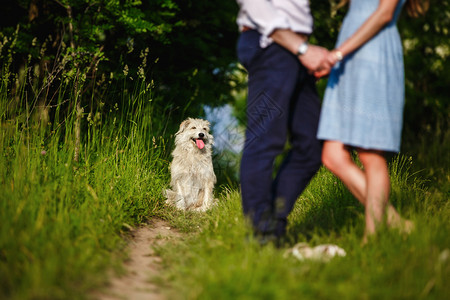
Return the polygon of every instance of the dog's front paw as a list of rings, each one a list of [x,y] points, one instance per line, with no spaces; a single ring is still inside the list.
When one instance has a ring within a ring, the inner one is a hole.
[[[193,208],[194,211],[201,212],[205,212],[210,208],[205,206],[199,206],[201,207],[197,207]]]
[[[176,203],[176,200],[177,194],[173,191],[169,189],[167,189],[163,191],[163,195],[166,199],[166,203],[171,204],[173,204],[172,205]]]

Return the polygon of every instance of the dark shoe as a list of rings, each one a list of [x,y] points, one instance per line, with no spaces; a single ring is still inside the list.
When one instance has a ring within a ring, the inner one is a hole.
[[[273,244],[276,245],[278,239],[276,235],[272,234],[259,234],[254,236],[259,245],[261,246],[265,246],[269,244]]]

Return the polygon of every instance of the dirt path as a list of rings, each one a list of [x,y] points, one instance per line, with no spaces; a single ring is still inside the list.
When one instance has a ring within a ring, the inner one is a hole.
[[[129,259],[125,264],[125,275],[112,278],[109,285],[100,293],[94,296],[95,299],[102,300],[117,300],[121,299],[128,300],[163,300],[165,298],[160,289],[156,284],[152,282],[152,278],[158,275],[161,265],[161,258],[156,255],[152,247],[167,242],[168,240],[181,237],[180,233],[173,229],[164,221],[156,219],[152,221],[148,226],[142,227],[133,231],[133,238],[129,245]]]

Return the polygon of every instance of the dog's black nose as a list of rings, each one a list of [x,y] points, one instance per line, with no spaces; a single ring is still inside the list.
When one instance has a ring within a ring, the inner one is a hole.
[[[204,133],[200,133],[197,135],[201,138],[205,137],[204,136]]]

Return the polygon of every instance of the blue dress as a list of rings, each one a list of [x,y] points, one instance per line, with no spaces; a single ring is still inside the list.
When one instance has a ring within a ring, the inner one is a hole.
[[[406,0],[400,0],[396,9],[393,20],[388,24],[375,36],[361,47],[336,64],[330,74],[324,96],[317,137],[322,140],[328,140],[339,141],[347,145],[367,149],[372,149],[393,152],[399,152],[400,148],[404,101],[404,76],[403,53],[401,41],[396,25],[402,6]],[[337,47],[353,34],[377,8],[380,0],[352,0],[337,40]]]

